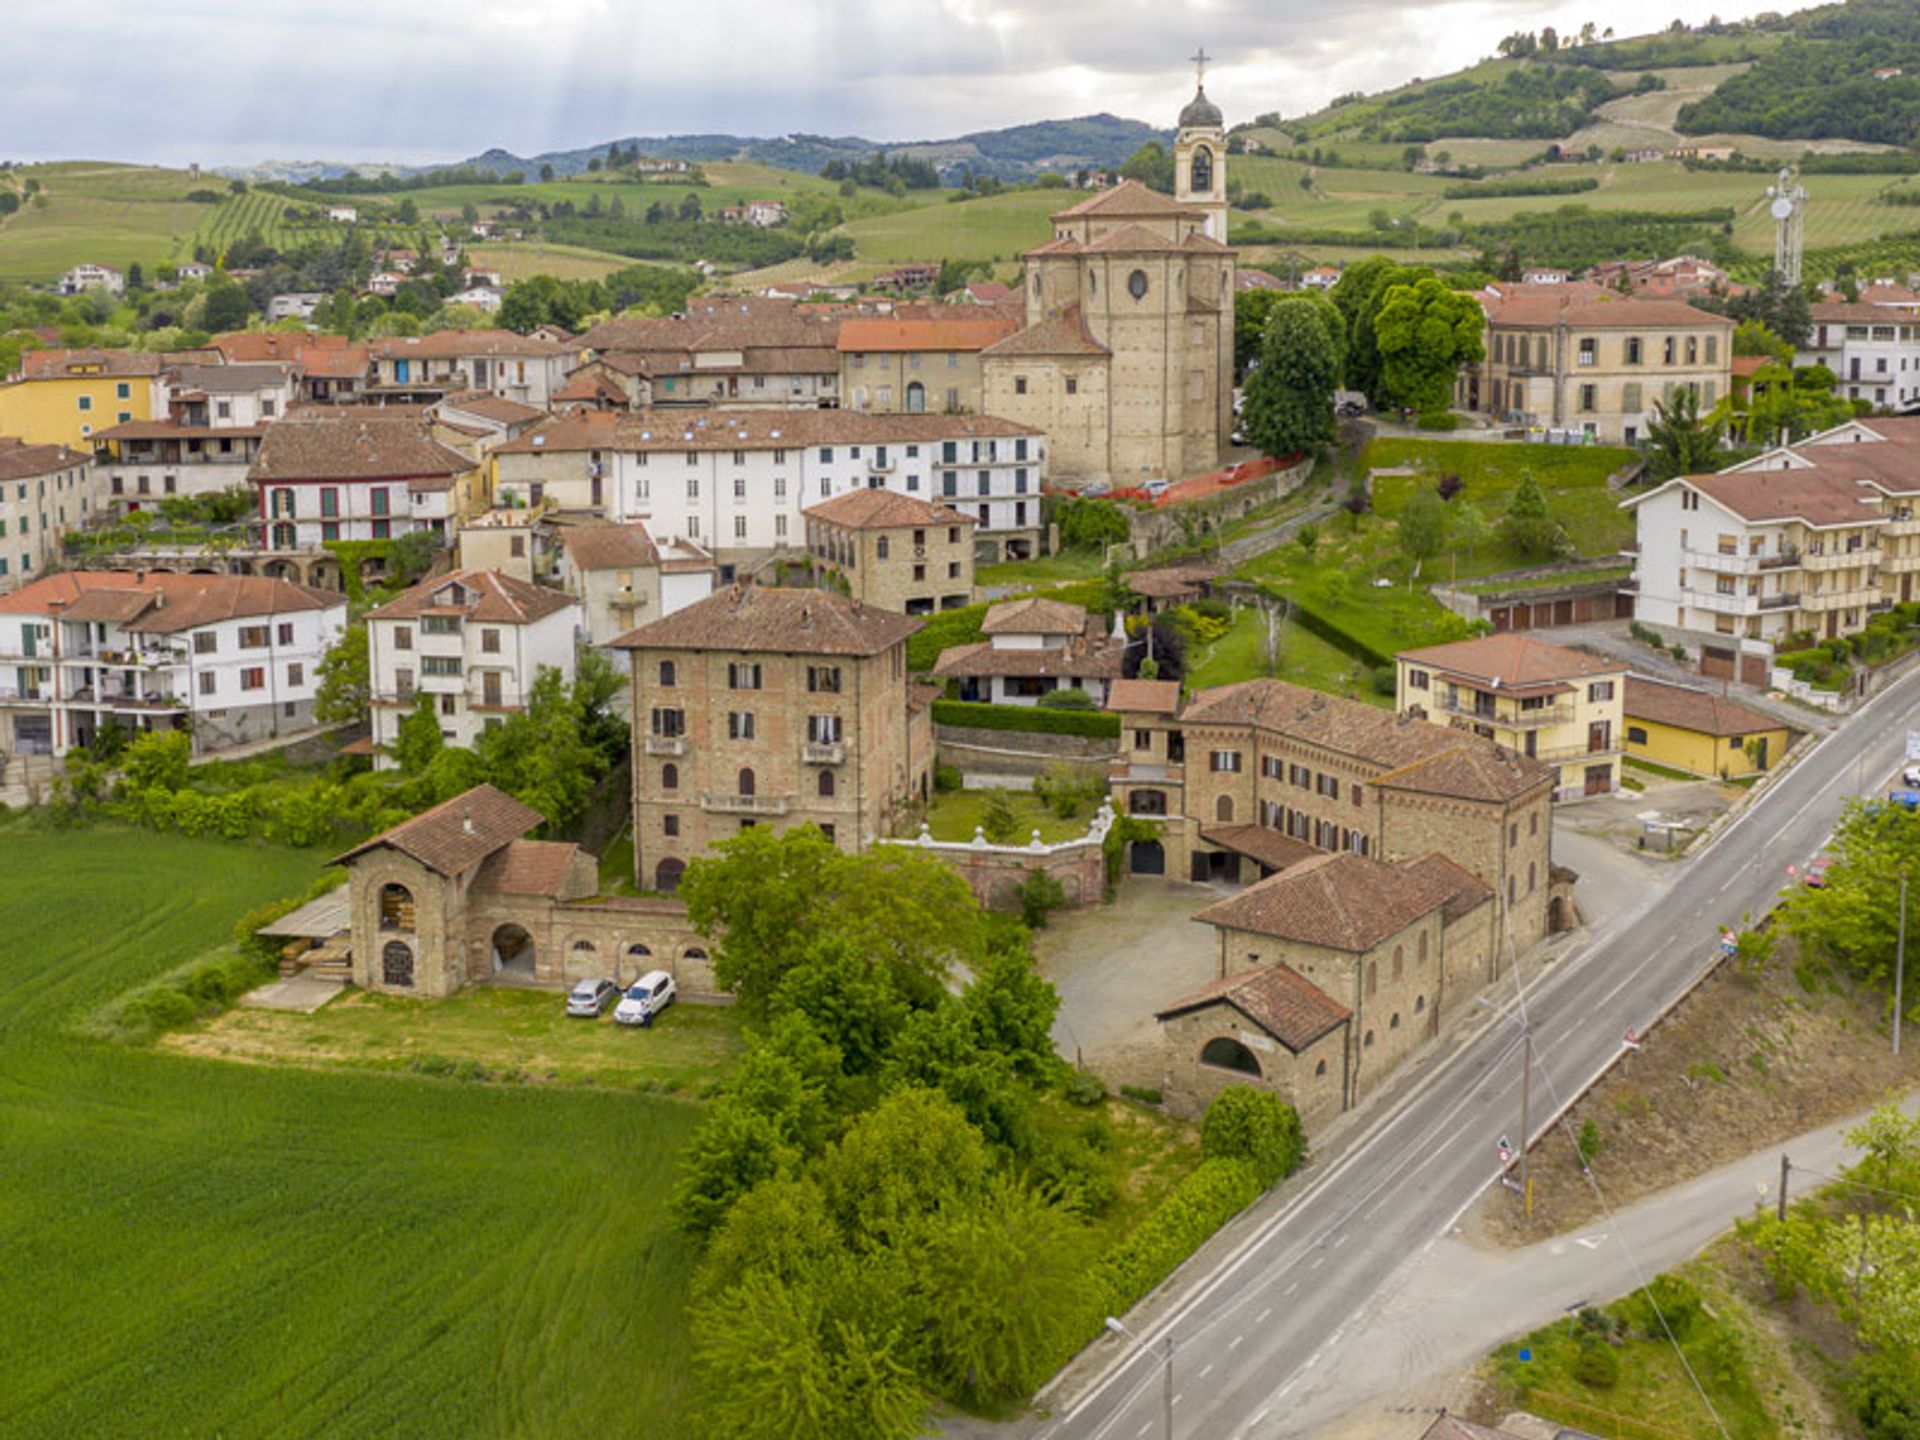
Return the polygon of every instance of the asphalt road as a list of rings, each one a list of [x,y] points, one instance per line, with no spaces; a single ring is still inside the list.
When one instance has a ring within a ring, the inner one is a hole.
[[[1520,1133],[1522,1051],[1518,996],[1508,996],[1501,1016],[1434,1070],[1405,1103],[1253,1228],[1238,1249],[1208,1273],[1185,1277],[1179,1299],[1127,1338],[1109,1339],[1114,1359],[1094,1382],[1053,1399],[1052,1413],[1016,1427],[1037,1440],[1142,1440],[1163,1435],[1165,1337],[1174,1339],[1173,1434],[1181,1440],[1250,1440],[1308,1434],[1392,1382],[1342,1344],[1371,1300],[1398,1269],[1436,1242],[1498,1173],[1497,1142]],[[1877,786],[1901,764],[1908,725],[1920,726],[1920,670],[1893,685],[1842,724],[1677,872],[1670,889],[1649,891],[1637,910],[1612,916],[1532,986],[1524,1001],[1537,1049],[1531,1097],[1534,1132],[1614,1057],[1629,1026],[1642,1026],[1714,961],[1719,931],[1765,909],[1794,865],[1821,849],[1847,797]]]

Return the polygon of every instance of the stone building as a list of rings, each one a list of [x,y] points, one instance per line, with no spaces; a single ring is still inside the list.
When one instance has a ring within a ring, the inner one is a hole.
[[[859,852],[890,831],[909,803],[927,798],[931,763],[931,716],[909,687],[905,643],[921,621],[823,591],[734,586],[636,629],[613,643],[629,655],[632,690],[635,865],[638,884],[658,891],[674,891],[688,861],[742,830],[764,823],[782,830],[811,822],[845,851]]]
[[[849,491],[805,510],[807,551],[819,575],[836,577],[855,600],[915,616],[965,607],[973,598],[975,519],[950,508],[876,487]]]
[[[1225,137],[1221,113],[1200,90],[1182,113],[1176,140],[1176,194],[1169,198],[1130,179],[1053,215],[1051,240],[1026,253],[1026,327],[982,352],[984,410],[1033,425],[1050,437],[1055,477],[1078,483],[1104,478],[1128,484],[1149,477],[1177,478],[1215,468],[1232,429],[1234,256],[1226,244]]]
[[[671,972],[683,993],[712,993],[715,988],[704,942],[689,928],[683,904],[671,900],[597,895],[597,861],[574,844],[525,839],[545,817],[490,785],[481,785],[374,837],[335,859],[348,873],[351,978],[362,990],[439,999],[471,984],[500,980],[561,987],[602,975],[619,983],[655,968]]]
[[[1201,691],[1170,715],[1164,705],[1121,712],[1122,757],[1111,773],[1115,808],[1161,823],[1160,839],[1131,844],[1128,869],[1136,875],[1181,874],[1196,880],[1238,881],[1297,861],[1301,846],[1388,861],[1438,852],[1449,856],[1495,892],[1513,945],[1524,948],[1553,929],[1571,925],[1571,872],[1557,871],[1550,856],[1555,768],[1505,750],[1491,740],[1278,681],[1262,679]]]
[[[1250,1082],[1274,1088],[1311,1124],[1348,1108],[1460,1014],[1470,997],[1499,975],[1494,891],[1456,864],[1436,853],[1390,864],[1349,853],[1315,855],[1201,911],[1195,918],[1216,928],[1219,978],[1158,1012],[1168,1050],[1166,1087],[1174,1109],[1198,1114],[1225,1084]]]
[[[930,316],[852,317],[841,323],[837,339],[844,405],[851,410],[878,413],[976,413],[982,411],[982,352],[1022,327],[1016,309],[997,310],[986,315],[942,313]]]

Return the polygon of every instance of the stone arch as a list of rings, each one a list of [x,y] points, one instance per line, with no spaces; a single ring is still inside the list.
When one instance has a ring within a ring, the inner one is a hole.
[[[818,775],[818,794],[820,798],[834,798],[836,791],[836,783],[834,773],[830,770],[822,769]]]
[[[1213,185],[1213,157],[1210,148],[1201,144],[1195,148],[1192,154],[1189,173],[1189,187],[1192,192],[1210,193]]]
[[[206,564],[193,567],[188,573],[196,575],[217,575],[221,573],[217,566]]]
[[[536,952],[532,937],[525,928],[515,923],[509,922],[496,927],[491,938],[491,951],[494,972],[531,978],[535,974]]]
[[[580,937],[573,940],[569,948],[570,958],[573,964],[595,965],[598,961],[598,947],[592,939],[585,937]]]
[[[381,887],[378,905],[378,924],[381,931],[412,932],[417,928],[416,902],[412,891],[405,885],[398,882],[388,882]]]
[[[1215,806],[1217,823],[1225,824],[1232,823],[1234,816],[1234,806],[1231,795],[1222,794],[1217,797]]]
[[[290,560],[276,559],[265,562],[262,570],[267,578],[298,582],[298,567]]]
[[[382,948],[381,961],[381,979],[383,986],[412,989],[414,985],[415,960],[412,947],[405,942],[397,939],[388,941]]]
[[[330,556],[313,560],[307,570],[306,583],[314,587],[337,591],[344,591],[344,584],[338,563]]]
[[[738,773],[736,794],[743,797],[750,797],[756,794],[756,779],[755,772],[749,767],[742,767]]]
[[[1199,1063],[1215,1068],[1230,1070],[1259,1077],[1263,1074],[1258,1059],[1246,1045],[1231,1036],[1217,1036],[1208,1040],[1200,1050]]]
[[[655,889],[665,893],[672,893],[676,891],[686,867],[684,860],[674,857],[668,857],[658,862],[655,872]]]

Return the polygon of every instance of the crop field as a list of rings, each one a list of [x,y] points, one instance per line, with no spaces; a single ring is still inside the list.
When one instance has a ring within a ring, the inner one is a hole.
[[[244,908],[305,887],[316,866],[312,854],[99,828],[54,833],[0,823],[0,920],[13,938],[0,958],[0,1132],[6,1135],[8,1181],[0,1208],[1,1293],[10,1350],[0,1395],[9,1436],[312,1435],[500,1436],[605,1434],[684,1435],[684,1374],[673,1343],[692,1257],[660,1211],[697,1106],[628,1092],[225,1063],[81,1038],[74,1025],[106,1000],[221,943]]]
[[[1051,238],[1050,215],[1082,198],[1072,192],[1055,189],[1019,191],[962,202],[933,203],[848,222],[843,231],[854,238],[857,256],[863,261],[892,264],[941,259],[980,260],[1014,260],[1026,250]]]
[[[581,247],[530,241],[523,243],[477,244],[469,247],[469,255],[475,264],[491,266],[500,270],[503,282],[509,284],[542,274],[565,280],[595,280],[620,269],[650,263]]]

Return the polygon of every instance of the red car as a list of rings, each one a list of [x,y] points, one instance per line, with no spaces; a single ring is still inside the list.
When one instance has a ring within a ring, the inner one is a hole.
[[[1829,854],[1821,854],[1808,862],[1803,874],[1803,884],[1810,888],[1824,888],[1826,874],[1835,862],[1835,857]]]

